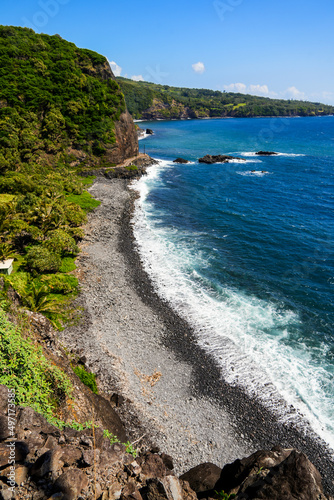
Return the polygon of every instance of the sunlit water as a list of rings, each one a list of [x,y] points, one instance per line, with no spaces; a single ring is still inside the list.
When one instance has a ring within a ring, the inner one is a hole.
[[[195,327],[199,343],[219,361],[224,378],[232,384],[238,384],[273,408],[282,420],[293,419],[302,423],[305,416],[316,432],[334,449],[334,338],[333,333],[334,305],[333,301],[334,273],[333,241],[334,229],[334,117],[323,118],[202,120],[140,123],[141,128],[152,128],[156,134],[140,141],[140,149],[161,160],[158,166],[149,167],[148,174],[133,185],[140,193],[135,219],[135,234],[145,266],[160,293]],[[214,165],[198,164],[198,157],[208,154],[231,154],[246,160]],[[260,149],[279,152],[279,156],[259,157],[253,154]],[[173,164],[172,160],[180,156],[193,162],[186,165]],[[282,398],[297,409],[297,414],[283,408]]]

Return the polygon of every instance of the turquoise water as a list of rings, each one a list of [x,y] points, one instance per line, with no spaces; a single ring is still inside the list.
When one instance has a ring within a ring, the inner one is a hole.
[[[285,420],[294,420],[301,426],[308,420],[315,431],[334,448],[334,337],[333,333],[334,307],[333,295],[334,281],[334,117],[285,119],[279,118],[198,120],[145,123],[140,126],[152,128],[156,134],[140,141],[140,149],[161,160],[158,166],[150,167],[148,174],[133,185],[140,193],[135,221],[135,234],[144,263],[159,291],[196,329],[199,343],[214,356],[220,364],[223,376],[232,384],[238,384],[270,406]],[[199,164],[197,159],[206,154],[232,154],[247,161],[211,165]],[[258,157],[253,154],[260,149],[280,152],[276,157]],[[171,162],[179,156],[189,159],[192,164],[178,165]],[[292,404],[298,412],[291,411]]]

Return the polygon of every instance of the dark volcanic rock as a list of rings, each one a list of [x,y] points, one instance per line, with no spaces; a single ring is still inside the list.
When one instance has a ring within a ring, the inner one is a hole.
[[[221,474],[221,468],[214,464],[210,463],[205,463],[197,466],[191,469],[179,478],[188,482],[192,490],[193,490],[197,493],[209,490],[212,490],[219,479]]]
[[[155,134],[154,133],[153,130],[147,128],[146,130],[146,134],[151,135]]]
[[[211,164],[218,163],[226,163],[230,161],[231,160],[235,160],[246,161],[245,159],[241,158],[234,157],[229,155],[210,155],[208,154],[198,160],[200,164],[201,163]]]
[[[265,156],[277,155],[279,153],[267,151],[259,151],[255,153],[256,155]]]
[[[293,500],[297,498],[301,500],[325,500],[326,498],[323,492],[320,473],[302,452],[292,449],[284,449],[280,447],[276,447],[269,451],[259,451],[248,457],[225,466],[222,471],[219,479],[215,485],[214,490],[223,491],[228,494],[235,493],[237,499],[246,498],[250,499]]]
[[[55,483],[54,487],[54,491],[57,492],[59,491],[63,493],[63,500],[74,500],[79,497],[81,492],[87,488],[88,484],[88,479],[85,473],[77,469],[73,469],[67,471],[60,476]]]
[[[185,164],[190,162],[189,161],[182,158],[178,158],[173,161],[175,163]]]

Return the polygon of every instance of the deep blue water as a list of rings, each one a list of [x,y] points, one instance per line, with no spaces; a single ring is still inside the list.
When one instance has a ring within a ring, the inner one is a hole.
[[[291,419],[291,415],[281,409],[280,397],[297,408],[301,422],[305,415],[313,427],[334,449],[334,303],[333,299],[334,277],[334,117],[282,119],[278,118],[197,120],[145,123],[139,126],[152,128],[156,134],[140,141],[140,149],[161,160],[160,165],[149,168],[149,174],[134,185],[141,193],[136,217],[135,232],[144,262],[158,289],[196,328],[199,343],[219,360],[224,377],[232,384],[239,384],[282,413],[282,418]],[[232,154],[248,161],[210,165],[199,164],[197,159],[206,154]],[[253,153],[261,149],[279,152],[280,156],[256,157]],[[189,159],[192,164],[180,165],[171,162],[179,156]]]

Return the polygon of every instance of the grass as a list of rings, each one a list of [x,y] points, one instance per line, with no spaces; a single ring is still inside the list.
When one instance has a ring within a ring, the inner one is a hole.
[[[75,258],[70,257],[66,257],[62,259],[61,265],[59,271],[62,273],[66,273],[74,271],[76,268],[75,262]]]
[[[93,183],[96,178],[96,176],[94,175],[90,175],[92,176],[82,177],[81,176],[80,180],[84,186],[86,186],[90,187]]]
[[[78,205],[84,210],[88,212],[92,211],[95,208],[100,205],[100,201],[94,199],[89,192],[85,191],[83,193],[79,195],[71,194],[66,197],[67,200]]]
[[[138,167],[134,165],[131,165],[124,168],[129,171],[134,171],[138,170]]]
[[[240,103],[238,104],[233,106],[233,110],[238,109],[238,108],[246,106],[246,103]]]

